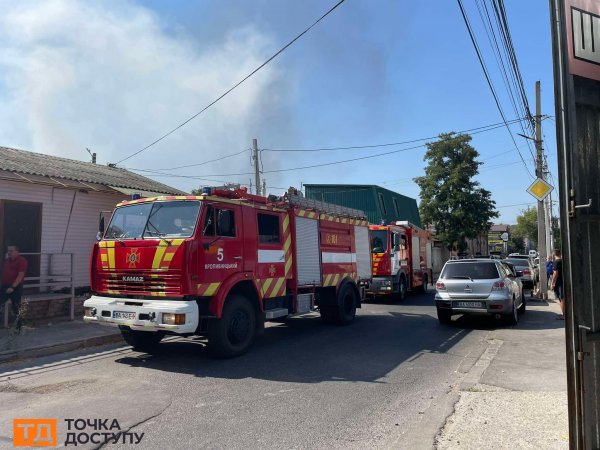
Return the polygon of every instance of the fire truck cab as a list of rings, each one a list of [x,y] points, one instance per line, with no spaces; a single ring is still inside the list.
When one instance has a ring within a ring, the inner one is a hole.
[[[398,221],[391,225],[369,225],[373,263],[372,272],[373,278],[366,293],[371,296],[380,295],[395,295],[399,300],[403,300],[407,291],[416,291],[425,292],[428,283],[432,281],[432,242],[431,233],[407,221]]]
[[[292,195],[270,199],[249,194],[244,190],[207,190],[202,196],[170,196],[124,201],[117,206],[100,241],[94,245],[91,258],[91,286],[93,295],[84,304],[84,321],[119,327],[126,342],[138,350],[153,351],[165,335],[208,336],[208,347],[215,356],[232,357],[246,352],[257,333],[263,331],[265,321],[318,311],[324,322],[345,325],[352,322],[364,296],[364,287],[371,278],[371,256],[369,248],[368,225],[362,212]]]

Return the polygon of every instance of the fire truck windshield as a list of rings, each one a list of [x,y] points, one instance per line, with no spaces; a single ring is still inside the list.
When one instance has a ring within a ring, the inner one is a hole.
[[[190,237],[194,232],[200,208],[200,201],[172,201],[170,202],[163,202],[143,203],[120,207],[115,210],[109,226],[103,239],[133,239],[161,237]]]
[[[370,230],[371,247],[372,253],[384,253],[387,249],[387,234],[388,234],[387,230]]]

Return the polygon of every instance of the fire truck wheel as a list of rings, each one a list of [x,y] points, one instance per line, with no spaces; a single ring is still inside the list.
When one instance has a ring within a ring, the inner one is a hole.
[[[354,289],[351,284],[346,284],[342,289],[340,293],[340,308],[339,306],[340,318],[339,323],[342,325],[346,325],[353,322],[356,314],[357,302],[356,293]]]
[[[208,347],[212,355],[219,358],[229,358],[241,355],[247,351],[253,343],[256,331],[256,316],[254,308],[245,297],[238,295],[231,295],[226,299],[221,319],[211,321],[209,325]]]
[[[427,275],[424,275],[422,281],[422,286],[421,284],[420,290],[422,293],[426,293],[427,291],[428,278]]]
[[[122,328],[121,331],[122,336],[126,343],[132,346],[134,350],[150,353],[155,352],[158,348],[160,342],[164,336],[162,332],[156,332],[138,331],[127,328],[126,329]]]
[[[406,286],[406,280],[404,276],[401,276],[399,280],[398,289],[397,293],[396,294],[397,300],[401,301],[405,300],[407,287]]]

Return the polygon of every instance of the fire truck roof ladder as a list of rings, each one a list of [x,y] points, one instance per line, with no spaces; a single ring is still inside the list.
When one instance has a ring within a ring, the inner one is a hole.
[[[344,216],[359,219],[367,219],[365,214],[363,211],[355,209],[337,205],[303,197],[296,195],[287,195],[286,200],[289,205],[301,208],[310,209],[329,214]]]

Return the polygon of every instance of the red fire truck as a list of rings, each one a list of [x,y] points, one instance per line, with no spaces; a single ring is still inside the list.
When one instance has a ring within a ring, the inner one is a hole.
[[[416,290],[425,292],[428,283],[432,281],[432,240],[431,233],[407,221],[398,221],[391,225],[370,225],[371,249],[373,253],[372,281],[367,290],[367,295],[396,295],[400,300],[404,299],[407,291]]]
[[[371,256],[369,246],[368,225],[363,212],[291,195],[267,198],[248,194],[245,189],[229,190],[206,190],[201,196],[171,196],[137,199],[118,204],[105,231],[101,221],[102,239],[94,245],[91,260],[91,287],[94,294],[84,304],[84,321],[119,327],[126,342],[139,350],[152,351],[166,334],[208,336],[208,345],[214,356],[231,357],[244,353],[251,345],[257,332],[263,331],[265,321],[319,310],[323,322],[344,325],[352,322],[364,296],[364,287],[371,279]]]

